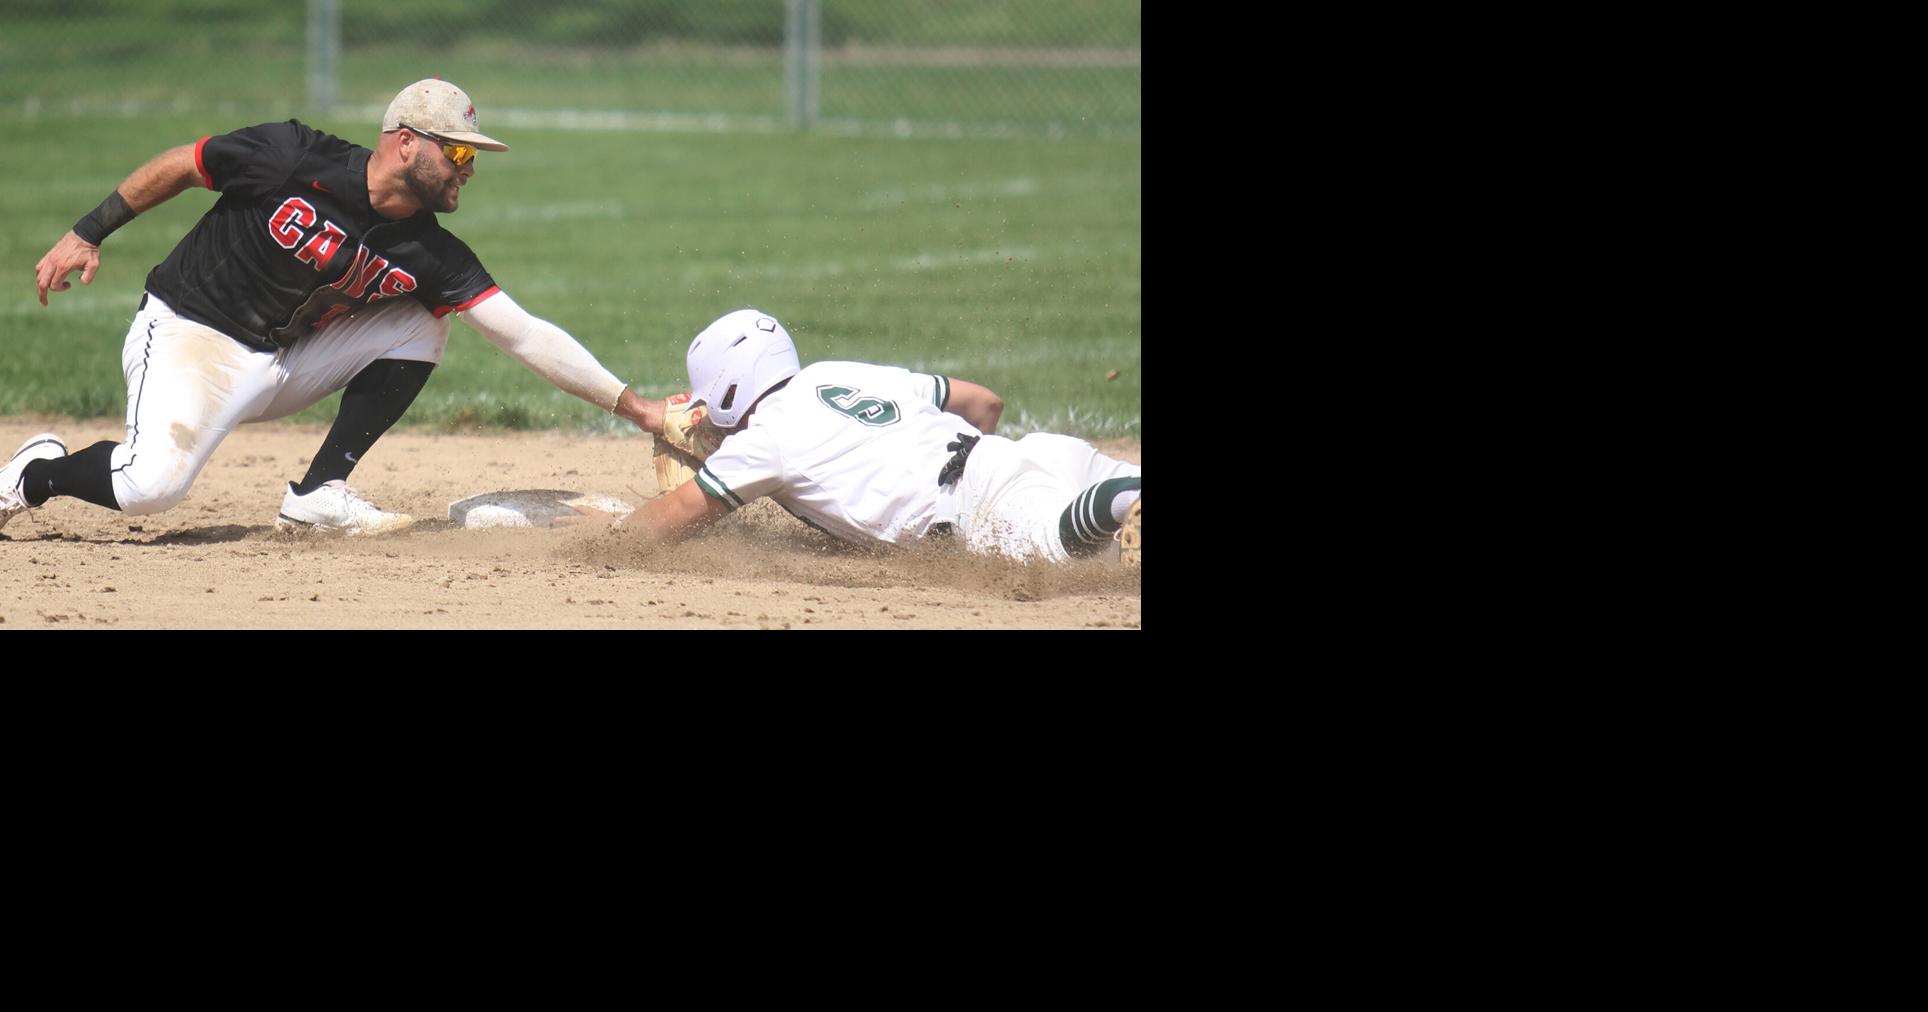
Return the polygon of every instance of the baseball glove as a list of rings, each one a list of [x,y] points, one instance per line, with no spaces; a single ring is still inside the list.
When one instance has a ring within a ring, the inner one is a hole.
[[[1118,536],[1121,549],[1120,560],[1127,566],[1141,566],[1141,510],[1142,500],[1133,502]]]
[[[666,402],[663,432],[653,440],[653,464],[660,491],[666,494],[694,478],[696,472],[721,443],[725,434],[709,421],[706,407],[692,403],[692,395],[687,392],[669,397]]]

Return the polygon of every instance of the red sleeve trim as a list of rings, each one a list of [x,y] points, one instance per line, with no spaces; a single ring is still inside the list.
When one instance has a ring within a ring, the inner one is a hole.
[[[466,311],[500,291],[499,286],[492,285],[482,292],[459,305],[451,306],[443,306],[433,310],[433,316],[438,319],[452,312],[462,312]]]
[[[196,167],[201,177],[203,186],[211,191],[215,189],[212,179],[206,168],[203,157],[203,148],[212,135],[205,136],[196,144],[194,152]]]

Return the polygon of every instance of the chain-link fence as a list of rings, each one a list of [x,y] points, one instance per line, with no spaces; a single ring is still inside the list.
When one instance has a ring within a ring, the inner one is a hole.
[[[369,115],[409,81],[434,74],[460,83],[486,105],[488,121],[503,125],[591,125],[746,130],[799,129],[851,134],[1137,136],[1140,130],[1141,0],[552,0],[89,0],[0,0],[0,105],[33,116],[74,114]]]

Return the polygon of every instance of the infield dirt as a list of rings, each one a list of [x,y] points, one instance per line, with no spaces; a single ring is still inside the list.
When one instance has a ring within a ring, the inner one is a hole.
[[[273,526],[286,481],[301,478],[325,428],[272,424],[240,427],[217,451],[184,503],[164,513],[136,518],[65,498],[15,517],[0,534],[0,629],[354,628],[358,629],[593,628],[648,629],[923,629],[1140,628],[1141,573],[1106,561],[1026,565],[932,545],[875,549],[851,547],[803,525],[767,500],[751,503],[699,538],[676,544],[646,543],[632,527],[462,530],[446,520],[448,504],[479,492],[522,489],[563,489],[616,496],[636,506],[657,494],[647,435],[593,436],[501,431],[450,433],[403,429],[385,435],[350,478],[355,488],[382,508],[411,513],[419,522],[408,531],[364,539],[280,534]],[[12,417],[0,419],[0,454],[40,431],[56,431],[72,451],[125,433],[118,421]],[[1098,442],[1105,453],[1139,464],[1138,442]]]

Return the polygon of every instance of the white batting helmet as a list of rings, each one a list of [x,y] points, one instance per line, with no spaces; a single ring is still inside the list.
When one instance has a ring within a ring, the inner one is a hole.
[[[692,341],[685,357],[694,399],[706,403],[713,424],[726,429],[734,427],[746,411],[774,386],[800,371],[800,362],[792,338],[776,319],[755,309],[743,309],[729,313],[713,322]]]

